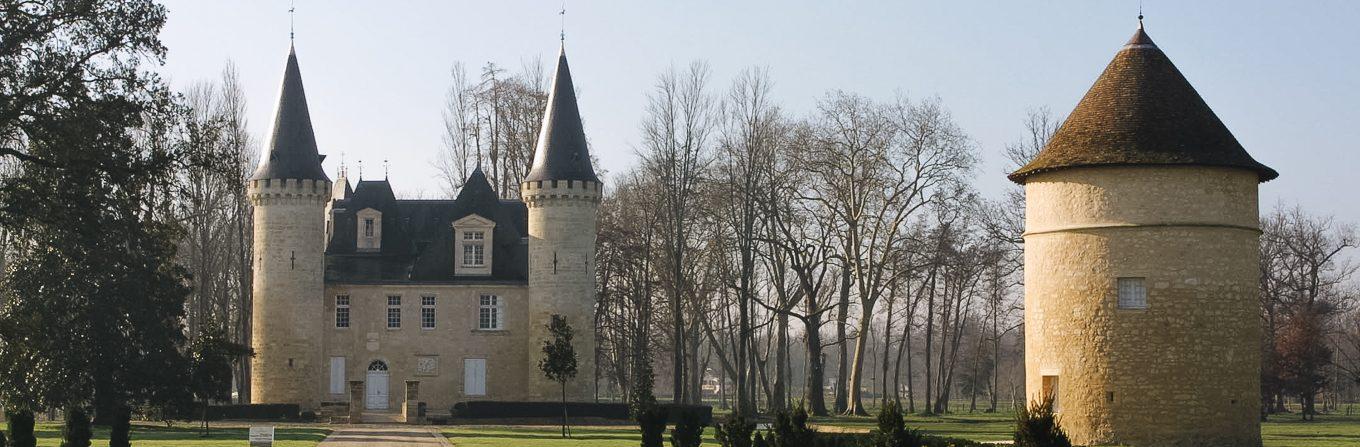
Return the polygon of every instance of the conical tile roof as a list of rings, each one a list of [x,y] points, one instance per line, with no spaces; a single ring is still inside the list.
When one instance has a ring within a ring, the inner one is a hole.
[[[1063,168],[1114,165],[1189,165],[1239,168],[1256,172],[1261,182],[1277,178],[1277,172],[1252,158],[1174,65],[1140,26],[1135,34],[1119,52],[1036,158],[1009,176],[1012,181],[1023,184],[1027,176]]]
[[[582,180],[599,182],[591,161],[564,48],[560,53],[536,147],[532,166],[524,181],[564,180]]]
[[[272,179],[306,179],[330,181],[321,164],[322,156],[319,155],[311,122],[299,67],[294,49],[290,45],[290,50],[287,61],[272,133],[268,148],[251,180]]]

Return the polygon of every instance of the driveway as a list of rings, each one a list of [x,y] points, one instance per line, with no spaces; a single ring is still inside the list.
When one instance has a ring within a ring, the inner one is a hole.
[[[361,426],[349,428],[341,428],[334,431],[317,447],[388,447],[411,446],[452,446],[449,442],[435,430],[428,427],[411,426],[407,427],[397,426]]]

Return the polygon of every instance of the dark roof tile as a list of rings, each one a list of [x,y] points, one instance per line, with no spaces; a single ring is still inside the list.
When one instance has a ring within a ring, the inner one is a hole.
[[[1277,178],[1277,172],[1252,158],[1169,59],[1153,42],[1141,27],[1119,52],[1036,158],[1009,176],[1012,181],[1022,183],[1031,175],[1063,168],[1112,165],[1191,165],[1239,168],[1256,172],[1261,182]]]

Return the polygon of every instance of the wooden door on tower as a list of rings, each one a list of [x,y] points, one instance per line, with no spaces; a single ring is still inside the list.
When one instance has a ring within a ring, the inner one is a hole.
[[[366,381],[366,403],[365,408],[371,410],[387,410],[389,397],[388,386],[389,373],[387,364],[380,360],[375,360],[368,366]]]

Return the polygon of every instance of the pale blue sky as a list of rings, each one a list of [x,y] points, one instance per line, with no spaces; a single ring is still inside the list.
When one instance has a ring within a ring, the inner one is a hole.
[[[939,96],[977,143],[986,160],[977,173],[979,189],[994,197],[1006,184],[1000,147],[1021,137],[1026,109],[1046,105],[1063,119],[1135,28],[1138,1],[952,2],[694,1],[568,1],[567,48],[592,148],[608,171],[617,173],[634,164],[645,95],[660,70],[701,58],[710,62],[718,89],[746,66],[767,66],[775,82],[775,93],[790,114],[805,115],[826,91],[838,88],[888,100],[898,91],[914,97]],[[1275,2],[1151,0],[1144,2],[1147,30],[1250,152],[1282,175],[1262,187],[1262,208],[1284,201],[1360,223],[1360,31],[1360,1]],[[440,150],[441,110],[450,64],[461,60],[472,70],[490,61],[512,69],[530,57],[550,62],[558,47],[560,1],[368,2],[303,0],[296,3],[297,49],[320,150],[328,155],[326,170],[333,173],[343,151],[352,168],[362,158],[368,179],[380,176],[382,159],[390,159],[392,184],[398,192],[435,194],[439,189],[431,163]],[[167,1],[170,13],[162,38],[170,53],[162,71],[178,88],[196,80],[215,79],[228,58],[238,65],[250,105],[250,128],[262,141],[270,124],[288,47],[287,1]]]

